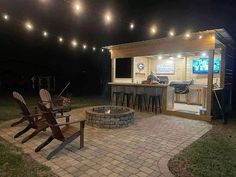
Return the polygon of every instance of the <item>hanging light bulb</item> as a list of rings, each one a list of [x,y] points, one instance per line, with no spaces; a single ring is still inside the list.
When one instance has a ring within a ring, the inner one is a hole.
[[[153,35],[155,35],[157,33],[157,29],[156,25],[152,25],[154,26],[151,26],[150,30],[150,34]]]
[[[133,30],[135,28],[135,24],[134,23],[130,23],[130,24],[129,28],[130,26],[130,30]]]
[[[63,43],[63,41],[64,41],[62,37],[58,37],[58,41],[59,43]]]
[[[87,45],[85,44],[83,44],[83,49],[86,50],[87,49]]]
[[[9,19],[9,15],[5,14],[2,15],[4,16],[2,16],[5,21],[8,21]]]
[[[185,37],[187,39],[189,39],[191,36],[190,32],[186,32]]]
[[[104,16],[104,20],[106,24],[110,24],[112,22],[113,18],[110,12],[106,12]]]
[[[174,30],[171,30],[169,33],[170,38],[171,37],[175,36],[175,34]]]
[[[77,43],[76,39],[73,39],[71,42],[72,47],[75,48],[78,46],[78,41]]]
[[[82,6],[80,2],[76,1],[72,4],[72,7],[75,14],[78,14],[82,12]]]
[[[43,31],[43,33],[42,31],[43,37],[47,38],[48,36],[48,32],[47,31]]]
[[[32,31],[34,28],[34,27],[30,21],[26,21],[28,22],[25,22],[25,27],[28,31]]]

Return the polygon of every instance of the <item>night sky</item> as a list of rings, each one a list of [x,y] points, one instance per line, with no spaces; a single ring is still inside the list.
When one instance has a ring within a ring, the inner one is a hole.
[[[0,0],[0,13],[8,13],[11,17],[10,21],[6,23],[1,19],[0,24],[0,92],[10,92],[15,89],[22,91],[30,91],[30,78],[35,75],[52,75],[56,76],[57,88],[58,93],[69,80],[72,84],[69,91],[79,95],[84,93],[101,94],[105,84],[110,78],[110,65],[109,54],[98,51],[94,53],[90,50],[84,51],[81,49],[72,50],[67,41],[62,45],[59,45],[55,36],[51,36],[47,39],[43,39],[41,33],[37,31],[28,34],[23,27],[22,22],[29,19],[41,30],[46,29],[55,35],[63,35],[65,39],[70,40],[75,37],[81,42],[88,44],[89,48],[91,45],[102,46],[144,40],[151,38],[148,32],[150,25],[154,23],[158,25],[158,34],[154,38],[165,37],[170,29],[174,28],[177,34],[181,34],[188,30],[195,31],[219,28],[224,28],[236,39],[236,0],[187,0],[174,1],[160,0],[147,0],[143,1],[133,0],[80,0],[85,10],[79,15],[74,15],[70,3],[64,2],[64,0],[47,0],[49,3],[43,3],[38,0]],[[103,14],[108,8],[114,16],[114,22],[109,25],[105,25],[103,19]],[[130,32],[128,24],[132,21],[136,24],[135,30]]]

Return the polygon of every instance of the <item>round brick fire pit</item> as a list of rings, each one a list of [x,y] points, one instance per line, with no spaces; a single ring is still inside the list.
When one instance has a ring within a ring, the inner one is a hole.
[[[127,127],[134,123],[134,110],[131,109],[126,107],[114,106],[96,106],[98,107],[93,107],[86,110],[86,124],[90,126],[101,128],[107,128],[111,129],[116,128],[122,128]]]

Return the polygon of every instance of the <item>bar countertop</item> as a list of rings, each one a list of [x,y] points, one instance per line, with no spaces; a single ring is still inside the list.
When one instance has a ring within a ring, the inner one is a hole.
[[[131,83],[119,83],[109,82],[108,85],[117,86],[126,86],[141,87],[153,87],[166,88],[170,85],[166,84],[145,84]]]

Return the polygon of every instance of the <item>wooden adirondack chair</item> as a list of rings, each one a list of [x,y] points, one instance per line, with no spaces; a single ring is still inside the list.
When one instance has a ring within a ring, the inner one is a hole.
[[[14,138],[18,138],[19,137],[31,129],[35,129],[35,131],[31,134],[23,139],[22,142],[23,143],[27,142],[27,141],[35,136],[40,132],[46,130],[47,127],[48,129],[48,123],[47,125],[45,119],[39,118],[42,116],[39,114],[35,113],[31,113],[26,105],[26,104],[23,97],[18,93],[17,92],[13,92],[13,97],[17,103],[22,112],[23,118],[19,121],[13,124],[15,125],[19,123],[27,120],[28,121],[28,125],[21,131],[17,133],[14,137]]]
[[[68,123],[62,124],[58,124],[56,118],[55,120],[55,115],[50,109],[46,108],[46,106],[41,103],[38,104],[40,105],[38,105],[43,114],[43,116],[46,120],[51,129],[52,133],[49,138],[35,149],[35,152],[38,152],[46,146],[51,143],[52,140],[56,139],[62,142],[59,146],[52,151],[47,157],[48,161],[68,144],[70,143],[80,136],[80,148],[83,148],[84,144],[84,134],[85,120]],[[77,127],[72,127],[71,124],[75,124],[76,123],[80,123],[80,127],[79,131]],[[60,127],[65,126],[62,128]]]
[[[12,95],[13,95],[13,98],[19,100],[24,104],[26,105],[26,103],[23,97],[18,93],[14,91]],[[23,122],[28,120],[26,116],[25,116],[23,112],[22,113],[21,112],[22,116],[19,121],[16,122],[11,125],[13,127]]]
[[[46,107],[47,108],[51,109],[52,112],[57,113],[61,113],[62,116],[63,114],[63,109],[62,100],[60,99],[54,100],[56,101],[52,100],[52,98],[50,94],[47,90],[43,89],[42,88],[39,92],[39,93],[41,100],[41,101]]]

